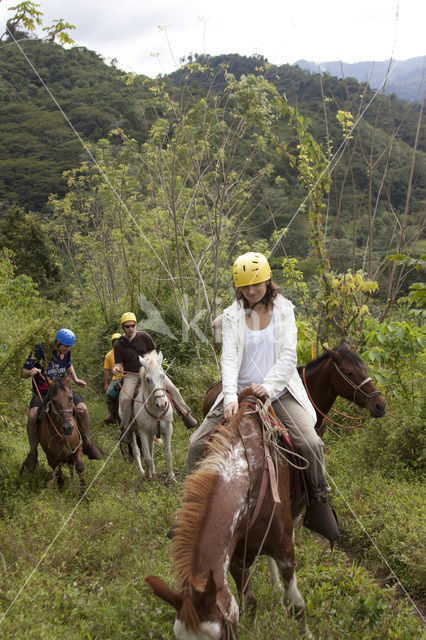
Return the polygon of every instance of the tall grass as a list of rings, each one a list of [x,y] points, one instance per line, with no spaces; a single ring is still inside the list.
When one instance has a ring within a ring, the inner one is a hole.
[[[0,480],[1,502],[0,533],[1,612],[0,634],[3,639],[27,638],[45,640],[172,639],[174,610],[152,594],[144,579],[149,574],[158,575],[172,586],[176,586],[170,561],[170,543],[165,536],[179,504],[189,433],[177,418],[173,438],[174,464],[179,483],[175,486],[167,486],[163,450],[155,450],[158,478],[150,482],[140,482],[135,466],[124,462],[116,445],[119,428],[102,424],[105,407],[101,401],[89,402],[94,439],[109,457],[101,461],[85,460],[87,484],[92,483],[85,500],[79,504],[77,478],[68,479],[62,494],[55,486],[47,487],[50,474],[42,452],[35,476],[17,474],[27,448],[24,424],[25,407],[8,416],[0,437]],[[337,492],[333,492],[345,538],[354,550],[349,556],[340,548],[331,554],[326,544],[305,530],[297,531],[296,546],[299,587],[306,600],[310,628],[317,639],[418,639],[421,634],[420,620],[411,603],[386,576],[379,576],[380,560],[365,552],[369,544],[356,535],[352,516]],[[385,527],[379,497],[384,505],[389,500],[377,475],[371,474],[369,488],[367,477],[351,464],[349,447],[329,442],[328,467],[338,486],[374,537],[378,545],[405,581],[411,570],[416,575],[422,531],[413,514],[418,510],[418,501],[412,497],[419,488],[417,484],[395,482],[392,502],[394,514]],[[242,615],[239,640],[298,638],[297,629],[281,605],[281,594],[271,588],[265,560],[261,560],[253,571],[255,592],[259,600],[259,611],[255,622]],[[406,538],[406,547],[396,546],[392,558],[389,551],[398,536],[391,536],[392,524],[402,527],[404,508],[411,531]],[[396,561],[403,556],[405,569]],[[418,585],[416,577],[408,586]],[[421,595],[415,586],[414,596]]]

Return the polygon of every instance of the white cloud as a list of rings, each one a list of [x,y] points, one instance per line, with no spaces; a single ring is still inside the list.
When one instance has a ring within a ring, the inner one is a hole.
[[[413,0],[362,0],[346,5],[340,0],[291,0],[265,0],[253,7],[245,0],[187,0],[180,2],[173,0],[72,0],[43,0],[42,7],[46,21],[61,17],[78,27],[72,34],[76,42],[98,52],[106,58],[117,58],[120,67],[150,75],[172,71],[179,63],[179,59],[189,53],[239,53],[243,55],[261,54],[276,64],[290,63],[302,58],[316,61],[339,60],[350,62],[365,60],[383,60],[392,56],[402,59],[425,54],[424,29],[426,13],[426,4]],[[0,24],[4,25],[7,6],[13,6],[17,1],[4,0],[0,5]],[[396,9],[399,4],[399,14],[396,20]],[[151,55],[159,53],[158,60]]]

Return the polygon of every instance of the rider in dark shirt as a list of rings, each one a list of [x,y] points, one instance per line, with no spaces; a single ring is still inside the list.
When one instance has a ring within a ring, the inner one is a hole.
[[[115,365],[112,373],[123,371],[124,375],[121,382],[122,388],[119,397],[119,408],[121,419],[121,441],[127,443],[131,441],[132,435],[132,415],[133,397],[139,378],[137,374],[141,367],[139,357],[156,350],[156,346],[150,335],[143,331],[136,331],[136,316],[131,312],[127,312],[122,315],[121,324],[124,334],[117,341],[114,346],[114,353]],[[177,388],[166,374],[165,381],[166,389],[172,400],[174,406],[188,429],[198,426],[198,422],[185,402]]]
[[[33,395],[30,402],[27,426],[27,432],[30,446],[30,450],[23,465],[30,472],[34,472],[38,459],[37,449],[39,441],[39,429],[38,418],[39,410],[43,403],[49,389],[48,378],[54,381],[69,375],[75,383],[82,388],[86,386],[86,382],[78,378],[72,365],[70,352],[71,346],[75,344],[75,336],[73,332],[65,328],[58,331],[56,335],[54,348],[49,353],[43,344],[35,345],[34,350],[28,357],[21,370],[21,377],[32,380]],[[99,448],[90,441],[90,433],[89,418],[87,408],[81,395],[72,390],[79,429],[82,437],[83,445],[83,451],[90,459],[100,459],[102,454]]]

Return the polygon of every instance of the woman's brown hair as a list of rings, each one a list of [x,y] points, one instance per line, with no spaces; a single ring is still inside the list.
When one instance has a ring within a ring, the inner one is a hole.
[[[277,295],[279,289],[277,285],[273,282],[272,278],[267,281],[267,285],[265,294],[261,301],[267,308],[273,301]],[[238,301],[243,301],[243,305],[246,309],[250,308],[250,305],[244,296],[242,292],[241,287],[235,287],[235,296]]]

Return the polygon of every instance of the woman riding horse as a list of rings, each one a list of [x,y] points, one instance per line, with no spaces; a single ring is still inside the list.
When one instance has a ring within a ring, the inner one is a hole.
[[[316,416],[297,371],[297,330],[292,303],[278,292],[278,288],[272,279],[272,273],[267,259],[263,254],[250,252],[238,257],[233,266],[233,274],[236,301],[224,311],[222,318],[222,350],[221,363],[223,390],[200,426],[191,436],[187,462],[189,473],[195,469],[202,457],[209,436],[222,419],[229,420],[238,412],[237,396],[243,389],[250,386],[254,395],[264,400],[269,398],[279,420],[287,427],[293,444],[298,451],[310,463],[306,473],[308,496],[308,505],[305,520],[305,526],[326,536],[333,545],[339,534],[336,519],[327,498],[330,489],[325,479],[323,442],[315,430]]]

